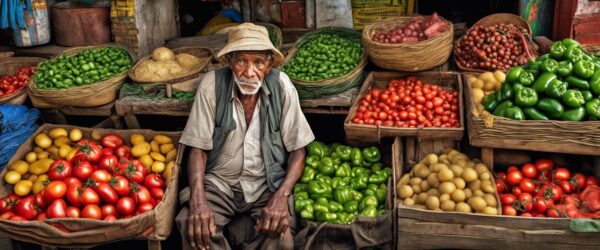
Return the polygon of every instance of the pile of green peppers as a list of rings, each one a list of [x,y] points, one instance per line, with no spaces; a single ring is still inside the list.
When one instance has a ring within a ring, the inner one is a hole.
[[[338,144],[328,146],[314,140],[307,147],[306,165],[300,182],[295,185],[294,192],[295,210],[302,219],[341,224],[349,224],[357,216],[375,217],[384,213],[386,203],[388,178],[392,175],[392,169],[384,166],[380,163],[381,157],[380,151],[375,147],[369,147],[361,149]]]
[[[571,121],[594,120],[600,119],[600,58],[595,56],[584,53],[579,43],[572,39],[568,38],[553,43],[548,54],[543,55],[523,67],[519,66],[511,68],[508,72],[505,80],[499,90],[485,97],[483,102],[484,108],[495,116],[499,116],[517,120],[556,120]]]
[[[73,87],[86,85],[97,82],[106,80],[116,75],[120,74],[129,70],[132,65],[132,61],[129,55],[124,49],[107,47],[95,48],[83,50],[74,56],[70,56],[62,55],[49,61],[43,62],[38,65],[38,69],[33,76],[37,87],[41,89],[65,89]]]

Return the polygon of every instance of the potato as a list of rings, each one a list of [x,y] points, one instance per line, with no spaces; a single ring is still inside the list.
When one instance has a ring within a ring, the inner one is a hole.
[[[440,196],[440,191],[437,189],[430,189],[426,194],[433,196]]]
[[[431,166],[437,163],[438,163],[438,156],[434,154],[428,154],[423,160],[422,162],[428,166]]]
[[[451,164],[451,162],[449,160],[447,155],[445,154],[440,156],[439,155],[438,162],[440,163],[447,164]]]
[[[184,53],[182,53],[175,56],[175,58],[176,62],[183,68],[189,70],[195,69],[196,68],[200,66],[200,60],[196,57],[192,55]]]
[[[416,177],[412,178],[409,182],[409,183],[411,186],[414,185],[419,185],[422,181],[422,179],[418,177]]]
[[[420,193],[422,192],[421,188],[419,184],[415,184],[411,186],[412,190],[416,193]]]
[[[464,189],[465,195],[465,199],[467,199],[467,200],[473,196],[473,193],[471,189],[467,188],[468,189]]]
[[[443,194],[449,194],[455,191],[453,190],[456,190],[456,187],[454,183],[452,182],[442,182],[444,183],[440,184],[439,191]]]
[[[496,81],[484,81],[484,83],[483,90],[486,91],[491,91],[496,90],[496,83],[497,85]]]
[[[416,204],[414,200],[411,198],[406,198],[403,202],[404,205],[409,206],[414,206]]]
[[[452,181],[454,177],[454,175],[453,171],[447,168],[445,168],[440,171],[438,175],[439,179],[441,182],[445,182]]]
[[[469,188],[474,192],[481,189],[481,181],[477,179],[469,183]]]
[[[429,195],[426,193],[420,193],[417,197],[417,201],[416,199],[417,204],[425,204],[426,200]]]
[[[404,199],[411,197],[414,193],[414,191],[410,186],[406,185],[403,185],[399,187],[397,191],[398,191],[399,198]]]
[[[479,197],[483,197],[484,193],[482,190],[477,190],[473,192],[473,196]]]
[[[496,188],[495,185],[492,184],[491,180],[485,180],[481,181],[481,187],[482,191],[492,194],[496,192]]]
[[[155,49],[154,49],[152,53],[152,58],[153,60],[158,62],[161,61],[167,61],[174,60],[175,58],[174,53],[169,49],[164,47],[160,47]]]
[[[438,197],[434,196],[428,196],[425,203],[427,207],[428,208],[432,210],[439,209],[440,203],[440,201]]]
[[[484,82],[482,80],[478,79],[474,79],[473,81],[470,81],[471,86],[472,90],[475,89],[483,89],[484,85]]]
[[[429,183],[426,181],[422,181],[419,186],[420,186],[421,191],[423,192],[427,192],[430,188]]]
[[[461,176],[466,182],[472,182],[476,180],[477,180],[478,176],[476,171],[474,169],[470,168],[465,168]]]
[[[445,200],[447,201],[443,201],[441,205],[441,209],[444,211],[454,211],[456,206],[456,203],[454,201],[450,200]]]
[[[422,210],[428,209],[423,205],[415,205],[412,207],[419,209],[424,209]]]
[[[497,208],[490,207],[486,207],[480,211],[484,214],[491,215],[498,215],[498,212]]]
[[[420,178],[425,179],[428,177],[431,172],[429,168],[423,167],[424,168],[420,168],[419,171],[416,172],[415,175]]]
[[[461,178],[455,178],[453,181],[453,182],[455,185],[457,189],[464,189],[466,185],[466,182]]]
[[[464,170],[464,168],[460,166],[456,165],[451,165],[450,169],[451,169],[454,175],[455,176],[457,177],[461,176]]]
[[[475,162],[471,161],[467,161],[466,166],[468,168],[475,168],[473,167],[477,164]]]
[[[451,159],[457,154],[459,153],[458,151],[454,149],[450,149],[447,154],[448,158]]]
[[[432,188],[438,188],[439,186],[439,182],[438,175],[437,173],[433,173],[428,176],[427,181],[431,189]]]
[[[431,171],[431,172],[435,173],[439,173],[444,169],[448,169],[448,165],[442,163],[438,163],[436,164],[435,164],[430,167]]]
[[[484,194],[484,196],[482,197],[486,202],[488,206],[492,207],[496,207],[497,205],[497,201],[495,196],[491,194]]]
[[[466,199],[466,195],[464,190],[458,189],[455,190],[455,191],[451,193],[451,197],[453,201],[458,202],[462,202]]]
[[[460,166],[464,168],[467,164],[468,160],[465,158],[461,158],[463,157],[456,156],[455,160],[453,162],[454,165],[456,165]]]
[[[497,71],[493,71],[495,72],[493,73],[496,80],[496,81],[501,83],[505,81],[506,75],[505,73],[499,70],[495,70]]]
[[[422,168],[426,168],[428,167],[423,164],[417,163],[419,164],[417,164],[412,168],[411,173],[410,171],[412,177],[413,177],[417,176],[417,172],[418,174]]]
[[[474,167],[478,174],[484,173],[485,172],[489,172],[488,168],[483,164],[481,163],[479,163],[474,166],[476,167]]]
[[[410,179],[410,175],[407,173],[408,174],[404,174],[401,178],[397,184],[399,186],[408,184]]]
[[[456,212],[469,213],[473,212],[472,211],[471,208],[467,203],[463,202],[460,202],[456,204],[455,209]]]
[[[498,81],[495,78],[493,73],[491,72],[485,72],[481,74],[480,74],[478,78],[479,79],[485,82],[485,81],[489,81],[493,82]]]
[[[186,72],[183,67],[178,64],[174,61],[167,61],[165,62],[158,62],[160,63],[162,67],[166,68],[168,71],[168,77],[172,77],[181,75]]]
[[[475,210],[478,211],[478,212],[483,210],[487,205],[487,204],[483,198],[481,197],[473,197],[469,199],[467,203]]]
[[[440,202],[443,202],[451,199],[451,196],[448,194],[441,194],[439,198]]]
[[[485,173],[481,173],[479,176],[479,179],[482,180],[490,180],[491,178],[491,176],[489,172],[483,172]]]
[[[474,103],[478,104],[481,103],[484,97],[484,93],[482,89],[476,88],[474,89],[472,89],[472,95]]]
[[[469,75],[467,78],[468,82],[471,83],[478,78],[472,75]]]

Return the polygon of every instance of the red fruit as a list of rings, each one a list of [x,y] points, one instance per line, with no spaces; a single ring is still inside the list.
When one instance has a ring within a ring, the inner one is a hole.
[[[66,202],[62,199],[56,199],[58,200],[54,200],[50,206],[48,206],[48,208],[46,212],[48,218],[52,219],[53,218],[63,218],[67,217],[67,213],[66,212],[67,206]]]
[[[85,180],[91,177],[92,174],[94,170],[92,165],[89,162],[85,161],[81,161],[73,170],[73,171],[72,175],[80,180]]]
[[[44,199],[47,203],[51,203],[53,201],[57,199],[62,199],[65,195],[67,191],[67,185],[65,182],[61,181],[51,181],[46,187],[44,190]]]
[[[136,208],[135,202],[133,198],[129,197],[121,197],[117,203],[116,208],[118,213],[123,216],[129,215],[133,214]]]
[[[144,181],[144,186],[151,189],[152,188],[162,188],[166,185],[165,184],[162,178],[156,174],[152,173],[154,174],[147,175]]]
[[[65,160],[56,160],[55,162],[50,165],[48,172],[48,176],[50,180],[62,180],[66,178],[71,177],[72,168],[71,163]]]
[[[115,149],[123,145],[123,140],[119,135],[113,134],[107,134],[102,137],[101,142],[102,146],[106,147],[107,148]]]
[[[535,166],[536,165],[530,164],[532,163],[528,163],[524,165],[523,164],[522,170],[523,176],[530,179],[533,179],[537,178],[538,174],[538,172]]]
[[[35,205],[34,198],[34,196],[30,195],[23,199],[18,202],[15,208],[14,213],[19,216],[27,220],[32,220],[37,217],[38,213],[38,211]]]
[[[81,213],[81,217],[83,218],[87,218],[100,220],[102,219],[102,215],[101,210],[99,206],[94,204],[87,204],[83,209]]]

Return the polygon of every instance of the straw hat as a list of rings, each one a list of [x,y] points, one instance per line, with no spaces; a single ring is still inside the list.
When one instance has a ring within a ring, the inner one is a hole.
[[[283,54],[277,49],[273,45],[269,38],[267,29],[265,27],[256,25],[251,23],[244,23],[239,25],[234,29],[229,32],[226,46],[218,52],[217,59],[221,62],[227,63],[227,59],[226,55],[231,52],[238,51],[259,51],[272,50],[274,57],[274,62],[273,67],[279,66],[283,62],[284,58]]]

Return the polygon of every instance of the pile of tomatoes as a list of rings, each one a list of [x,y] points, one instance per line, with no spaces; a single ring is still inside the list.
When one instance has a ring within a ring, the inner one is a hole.
[[[11,76],[5,75],[0,76],[0,97],[9,96],[20,91],[26,87],[29,81],[31,76],[35,73],[37,67],[33,66],[27,66],[19,69],[16,74]]]
[[[456,128],[461,126],[459,119],[459,98],[457,90],[446,90],[437,85],[431,84],[425,84],[420,80],[413,76],[404,79],[392,80],[387,84],[387,89],[383,90],[379,88],[373,87],[362,99],[355,116],[351,119],[352,123],[405,128],[430,127]]]
[[[593,176],[586,176],[581,173],[571,173],[569,169],[562,167],[555,168],[554,162],[548,159],[540,159],[535,162],[524,164],[520,169],[515,166],[509,167],[507,173],[502,172],[498,172],[495,180],[497,189],[502,205],[502,214],[511,216],[536,217],[551,217],[558,218],[562,217],[577,218],[593,218],[598,216],[587,212],[582,206],[585,201],[581,199],[583,195],[580,195],[589,187],[597,187],[598,183],[598,179]]]
[[[41,159],[25,159],[11,165],[10,171],[15,177],[5,177],[6,183],[15,184],[13,193],[0,199],[0,219],[17,221],[40,220],[59,218],[85,218],[110,221],[132,217],[153,209],[163,198],[166,186],[165,179],[170,178],[170,169],[168,174],[145,165],[139,159],[138,144],[151,150],[150,146],[141,135],[137,134],[132,137],[133,148],[127,145],[121,136],[114,134],[106,134],[96,141],[81,137],[81,132],[74,128],[69,135],[65,129],[55,129],[48,134],[42,133],[37,135],[35,142],[41,150],[50,149],[60,142],[73,148],[67,153],[56,154],[45,151],[37,153],[37,157],[50,157]],[[171,139],[158,134],[155,138],[167,140],[164,145],[171,144]],[[150,152],[141,152],[144,156]],[[44,166],[46,161],[51,164]],[[37,187],[39,181],[41,186]]]

